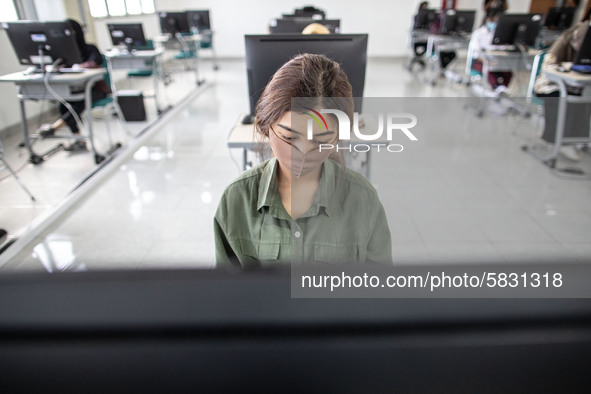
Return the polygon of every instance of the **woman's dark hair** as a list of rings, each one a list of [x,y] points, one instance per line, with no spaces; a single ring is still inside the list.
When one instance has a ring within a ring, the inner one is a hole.
[[[491,19],[499,16],[505,12],[500,8],[491,8],[486,11],[486,15],[485,18],[487,19]]]
[[[88,44],[86,43],[82,26],[76,20],[72,19],[67,19],[67,21],[71,25],[74,32],[75,37],[77,45],[80,50],[83,57],[86,60],[89,55],[90,50]]]
[[[275,124],[289,111],[293,111],[302,113],[306,111],[306,107],[317,109],[339,109],[353,119],[354,106],[352,96],[352,88],[345,73],[338,63],[323,55],[317,54],[302,54],[296,56],[277,70],[265,88],[256,106],[255,113],[255,130],[259,137],[268,137],[271,126]],[[296,107],[292,107],[292,98],[307,98],[303,100],[295,100]]]

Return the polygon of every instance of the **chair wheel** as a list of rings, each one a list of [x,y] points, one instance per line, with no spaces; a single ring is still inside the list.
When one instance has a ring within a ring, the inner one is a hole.
[[[96,164],[100,164],[101,162],[105,160],[105,156],[99,154],[95,154],[95,162]]]

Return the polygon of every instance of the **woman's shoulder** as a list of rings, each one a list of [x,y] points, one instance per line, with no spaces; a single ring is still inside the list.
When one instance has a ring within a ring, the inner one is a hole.
[[[270,170],[270,166],[274,166],[274,158],[265,161],[252,168],[245,171],[241,174],[233,181],[226,187],[225,192],[228,192],[230,190],[243,189],[249,186],[253,185],[257,186],[261,178],[266,172]]]
[[[377,196],[377,192],[375,188],[367,178],[363,175],[358,172],[344,166],[334,161],[329,159],[328,162],[332,165],[338,181],[337,182],[346,187],[351,191],[355,191],[367,193]]]

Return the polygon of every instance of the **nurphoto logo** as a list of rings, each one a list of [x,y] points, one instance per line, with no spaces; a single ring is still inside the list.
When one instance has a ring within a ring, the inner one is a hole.
[[[373,148],[378,151],[385,147],[388,152],[397,153],[403,151],[404,147],[400,144],[390,144],[395,133],[401,132],[411,141],[418,141],[418,139],[410,130],[416,126],[418,121],[415,115],[408,113],[379,113],[377,117],[377,130],[371,134],[366,128],[364,122],[360,121],[359,113],[355,112],[353,116],[352,128],[350,118],[345,112],[334,109],[322,109],[318,111],[307,107],[305,114],[311,117],[307,123],[307,138],[312,141],[313,137],[313,126],[315,121],[321,129],[328,130],[328,126],[326,121],[322,114],[331,114],[335,115],[338,121],[338,128],[339,140],[350,141],[350,146],[340,146],[337,144],[319,144],[319,151],[333,149],[360,152],[367,152]],[[350,135],[352,129],[354,138]],[[361,142],[371,141],[371,144]]]

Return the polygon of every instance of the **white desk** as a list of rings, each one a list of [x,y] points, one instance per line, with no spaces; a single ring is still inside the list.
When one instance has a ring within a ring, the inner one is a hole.
[[[491,72],[506,72],[531,71],[533,62],[539,50],[535,49],[529,49],[526,53],[500,50],[492,49],[481,51],[480,58],[482,61],[482,76],[479,83],[472,86],[474,92],[477,86],[480,90],[478,95],[482,97],[479,101],[477,107],[471,107],[480,117],[484,114],[487,102],[485,98],[498,97],[489,85],[489,78],[488,77]],[[511,98],[504,98],[510,105],[515,110],[525,116],[529,116],[530,112],[529,107]],[[467,60],[466,72],[470,73],[471,60]]]
[[[107,60],[109,72],[113,76],[114,70],[127,70],[131,69],[144,70],[151,70],[154,87],[154,97],[156,104],[157,111],[159,115],[167,109],[160,108],[158,74],[159,76],[159,59],[164,52],[164,48],[159,48],[152,50],[130,51],[132,52],[113,50],[104,53]],[[111,88],[114,98],[116,100],[117,92],[114,79],[112,76],[111,81]]]
[[[536,49],[529,49],[526,53],[495,50],[486,50],[482,52],[483,66],[483,80],[487,81],[489,72],[502,71],[531,71],[532,64],[535,57],[539,51]]]
[[[92,116],[90,112],[92,105],[92,98],[91,91],[94,84],[103,79],[106,71],[103,67],[95,69],[90,69],[80,73],[61,73],[49,74],[47,81],[50,87],[63,99],[69,101],[76,101],[85,100],[85,115],[90,144],[97,164],[105,158],[97,152],[94,142]],[[20,106],[21,124],[25,143],[30,155],[30,163],[39,164],[48,156],[61,149],[63,145],[61,144],[41,154],[34,152],[30,139],[24,101],[29,100],[55,100],[54,96],[47,90],[45,83],[45,74],[38,74],[26,75],[21,72],[17,72],[0,77],[0,82],[10,82],[17,85],[17,96]]]
[[[563,143],[569,143],[590,142],[590,137],[564,137],[567,108],[568,103],[591,103],[591,75],[580,74],[575,72],[561,72],[553,70],[543,71],[543,73],[546,77],[557,84],[560,90],[560,97],[558,101],[558,110],[555,141],[552,151],[546,155],[539,155],[537,152],[531,151],[532,155],[550,167],[555,169],[556,159]],[[566,85],[583,88],[583,96],[578,96],[568,95]]]
[[[248,164],[247,151],[256,152],[260,151],[260,142],[257,141],[255,131],[254,124],[242,124],[242,120],[246,114],[241,114],[232,128],[228,137],[227,144],[228,148],[237,148],[243,150],[242,165],[242,169],[246,171]],[[353,154],[365,153],[365,159],[360,164],[361,168],[359,169],[369,180],[371,175],[371,149],[366,152],[354,152],[350,153],[344,150],[348,166],[350,165]],[[360,145],[375,144],[389,144],[385,137],[371,142],[359,140],[354,137],[348,142],[341,141],[341,145],[355,147]],[[263,142],[265,148],[268,147],[268,142]],[[271,153],[269,147],[269,155]],[[361,128],[362,133],[364,128]]]

